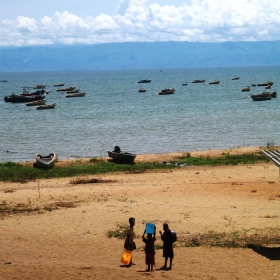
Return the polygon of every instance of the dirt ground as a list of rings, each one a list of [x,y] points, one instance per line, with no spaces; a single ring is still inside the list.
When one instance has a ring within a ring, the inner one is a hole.
[[[280,279],[280,243],[270,247],[256,249],[205,247],[191,247],[175,246],[172,272],[160,270],[164,262],[161,249],[156,251],[156,264],[154,272],[146,272],[144,245],[141,238],[146,222],[154,222],[157,227],[157,244],[162,244],[158,233],[164,222],[168,222],[171,229],[175,230],[179,239],[186,239],[190,236],[199,236],[210,231],[221,232],[246,231],[252,233],[269,229],[280,229],[280,186],[279,169],[272,162],[263,164],[213,167],[184,167],[169,171],[157,171],[135,174],[107,174],[100,176],[93,175],[84,178],[99,178],[106,182],[91,184],[71,184],[74,178],[50,179],[38,180],[24,183],[0,182],[0,206],[10,210],[0,216],[0,279],[132,279],[220,279],[269,280]],[[135,217],[136,249],[133,255],[133,262],[137,265],[127,268],[121,264],[120,259],[124,241],[116,238],[109,238],[106,233],[110,230],[116,230],[118,224],[127,224],[130,216]],[[227,152],[234,154],[248,152],[259,152],[254,147],[219,151],[190,152],[192,156],[203,155],[216,156]],[[167,161],[181,153],[165,155],[138,155],[135,161]],[[16,213],[16,209],[30,209],[24,213]]]

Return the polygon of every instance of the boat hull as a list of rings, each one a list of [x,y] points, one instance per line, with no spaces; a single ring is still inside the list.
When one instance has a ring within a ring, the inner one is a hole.
[[[56,154],[52,153],[46,156],[42,156],[38,154],[35,155],[36,163],[36,167],[48,169],[54,167],[56,158]]]
[[[108,151],[108,156],[114,161],[120,163],[130,163],[134,162],[134,160],[136,157],[136,155],[134,154],[124,152],[123,154],[123,152],[119,153]]]

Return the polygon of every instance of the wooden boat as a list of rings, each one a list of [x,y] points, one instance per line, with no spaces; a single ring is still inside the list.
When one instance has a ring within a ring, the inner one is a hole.
[[[69,94],[72,93],[77,93],[81,90],[79,89],[75,89],[73,90],[65,92],[68,94],[69,92]]]
[[[56,103],[52,103],[52,104],[41,105],[36,107],[37,110],[50,109],[54,109],[56,105]]]
[[[239,80],[241,78],[239,77],[236,77],[232,78],[232,80]]]
[[[140,87],[139,92],[146,92],[146,88],[141,88]]]
[[[108,151],[108,155],[114,162],[123,163],[132,163],[136,157],[136,155],[131,153],[125,152],[120,152]]]
[[[34,89],[43,89],[47,86],[43,84],[39,85],[37,85],[32,88]]]
[[[248,86],[244,88],[241,90],[243,92],[250,91],[250,86]]]
[[[271,96],[270,92],[262,92],[264,93],[252,94],[251,97],[253,100],[254,101],[262,101],[271,100],[272,96]]]
[[[174,88],[168,88],[164,89],[160,92],[157,93],[160,95],[174,94],[174,93],[176,89]]]
[[[138,81],[138,83],[150,83],[152,80],[145,79],[143,80]]]
[[[204,83],[205,81],[206,80],[201,80],[197,79],[197,80],[192,81],[192,83]]]
[[[44,99],[41,99],[43,100],[38,100],[26,103],[25,105],[28,106],[34,106],[41,105],[46,104],[44,103],[48,100]]]
[[[66,85],[63,83],[59,83],[61,84],[54,84],[54,87],[58,87]]]
[[[51,168],[55,165],[56,155],[55,153],[50,153],[49,155],[45,156],[41,156],[40,154],[36,154],[35,156],[36,162],[36,167],[43,168],[47,168],[45,169]]]
[[[5,96],[4,98],[5,102],[20,103],[26,103],[38,100],[40,100],[44,99],[46,95],[46,91],[42,90],[37,90],[36,92],[30,93],[29,90],[30,87],[22,87],[23,89],[23,93],[21,94],[14,94],[14,93],[8,96]]]
[[[268,86],[268,85],[272,86],[273,84],[273,82],[266,82],[264,83],[260,83],[256,85],[259,86]]]
[[[66,98],[77,97],[84,97],[86,94],[86,92],[81,92],[83,93],[70,93],[66,95]]]
[[[210,85],[215,84],[219,84],[221,82],[219,80],[215,81],[209,82]]]
[[[68,87],[66,88],[57,89],[55,90],[59,92],[60,91],[67,91],[65,92],[75,90],[75,87]]]

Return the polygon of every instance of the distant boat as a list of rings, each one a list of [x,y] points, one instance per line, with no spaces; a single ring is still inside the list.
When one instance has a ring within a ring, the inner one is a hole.
[[[271,89],[271,85],[267,85],[266,87],[265,85],[265,89]]]
[[[141,88],[140,87],[139,92],[146,92],[146,88]]]
[[[209,83],[210,85],[215,84],[219,84],[221,82],[218,80],[210,82]]]
[[[197,79],[197,80],[192,81],[192,83],[204,83],[205,81],[206,80],[201,80]]]
[[[37,110],[50,109],[54,109],[56,105],[56,103],[52,103],[52,104],[41,105],[36,107]]]
[[[43,89],[47,86],[43,84],[39,85],[37,85],[32,88],[34,89]]]
[[[66,85],[63,83],[59,83],[61,84],[54,84],[54,87],[58,87]]]
[[[42,156],[38,154],[35,155],[35,157],[36,161],[35,166],[41,168],[47,168],[45,169],[52,168],[54,166],[56,158],[56,154],[54,153],[52,153],[46,156]]]
[[[270,92],[262,92],[264,93],[252,94],[251,97],[253,100],[254,101],[262,101],[271,100],[272,96],[271,96]]]
[[[70,91],[76,90],[75,89],[75,87],[69,87],[65,88],[57,89],[55,90],[59,92],[60,91],[67,91],[65,92]]]
[[[79,89],[75,89],[73,90],[65,92],[67,93],[77,93],[81,90]]]
[[[273,82],[266,82],[264,83],[260,83],[256,85],[259,86],[268,86],[268,85],[272,86],[273,84]]]
[[[248,86],[244,88],[241,90],[243,92],[250,91],[250,86]]]
[[[6,80],[1,80],[1,82],[9,82]]]
[[[187,86],[189,84],[187,83],[183,83],[182,86]]]
[[[40,100],[44,99],[46,95],[46,91],[44,90],[37,90],[36,92],[30,93],[29,91],[29,87],[22,87],[23,89],[23,93],[21,94],[14,94],[14,93],[8,96],[5,96],[4,98],[5,102],[18,103],[24,103],[31,102],[36,100]]]
[[[127,152],[122,152],[119,146],[115,146],[113,151],[106,151],[108,152],[108,156],[112,158],[113,160],[114,161],[118,163],[132,163],[134,160],[136,156],[136,154],[134,154]]]
[[[143,80],[138,81],[138,83],[149,83],[153,80],[145,79]]]
[[[86,92],[81,92],[83,93],[70,93],[66,95],[66,98],[77,97],[84,97],[86,94]]]
[[[236,77],[232,78],[232,80],[239,80],[241,78],[239,77]]]
[[[168,88],[164,89],[161,91],[157,93],[160,95],[174,94],[174,93],[176,89],[174,88]]]
[[[25,103],[26,106],[34,106],[41,105],[46,104],[44,103],[48,100],[44,99],[41,99],[43,100],[38,100],[30,102]]]

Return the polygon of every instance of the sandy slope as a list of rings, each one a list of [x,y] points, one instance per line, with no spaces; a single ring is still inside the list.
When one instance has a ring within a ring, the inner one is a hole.
[[[0,279],[129,279],[133,277],[137,279],[247,279],[280,279],[280,245],[260,251],[248,249],[206,248],[204,247],[190,248],[176,247],[173,271],[158,270],[163,263],[162,250],[156,250],[156,270],[149,273],[145,271],[143,244],[140,238],[147,222],[156,222],[158,232],[167,220],[171,228],[176,230],[179,238],[206,233],[211,230],[223,232],[241,231],[246,228],[250,232],[271,227],[280,229],[280,192],[279,169],[271,163],[263,164],[221,167],[186,167],[167,172],[160,171],[138,174],[106,174],[98,178],[113,181],[105,183],[77,185],[70,184],[71,178],[42,180],[25,183],[26,184],[0,182],[0,204],[15,207],[19,205],[33,209],[38,206],[39,211],[22,214],[10,213],[0,217]],[[130,268],[122,267],[120,260],[123,240],[107,237],[107,230],[115,230],[117,222],[124,224],[133,215],[136,219],[135,231],[138,236],[136,240],[137,248],[133,258],[136,265]],[[157,161],[168,160],[176,154],[170,155],[145,155],[137,156],[137,161],[153,160]],[[226,151],[207,151],[195,153],[213,156],[226,152],[235,153],[245,152],[243,148]],[[57,210],[47,211],[55,205],[59,205]],[[248,151],[257,151],[257,149],[244,149]],[[70,209],[62,206],[76,206]]]

